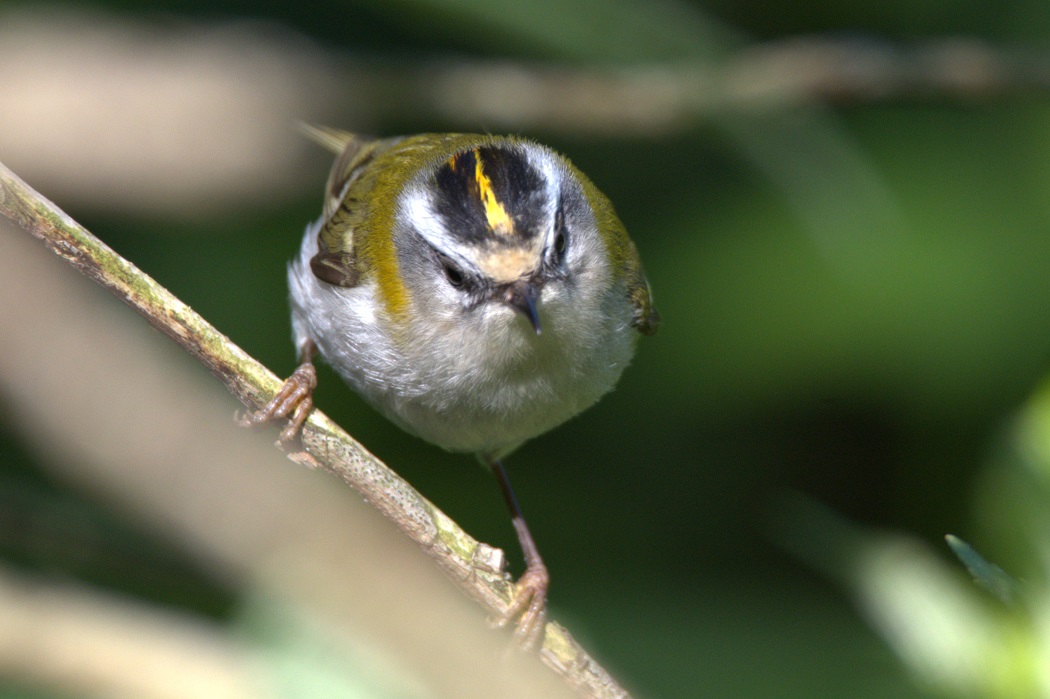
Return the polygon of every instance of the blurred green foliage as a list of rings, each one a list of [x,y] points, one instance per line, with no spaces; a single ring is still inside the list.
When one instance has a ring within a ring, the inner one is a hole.
[[[1032,511],[1046,513],[1046,490],[1025,488],[1027,468],[1011,457],[1011,423],[1048,368],[1050,330],[1050,104],[1045,98],[971,104],[894,102],[828,109],[818,105],[699,124],[692,130],[646,138],[595,139],[531,133],[569,155],[613,200],[642,252],[664,322],[657,337],[645,340],[616,393],[573,422],[521,449],[507,464],[554,578],[552,608],[624,682],[644,696],[925,697],[951,692],[898,657],[854,605],[857,587],[785,554],[773,529],[795,526],[779,516],[785,494],[799,492],[851,521],[906,534],[957,569],[941,538],[952,531],[1008,570],[1036,570]],[[264,18],[298,29],[326,47],[367,55],[439,59],[453,55],[627,64],[720,55],[751,40],[814,32],[905,38],[967,34],[1009,44],[1046,43],[1050,17],[1046,3],[804,3],[551,0],[533,3],[456,0],[317,3],[155,1],[98,5],[149,17]],[[87,214],[80,221],[280,374],[293,368],[282,273],[306,222],[317,215],[325,172],[320,166],[314,196],[280,210],[237,211],[187,232],[181,224]],[[202,579],[188,562],[85,496],[47,479],[11,432],[0,431],[0,551],[6,560],[221,617],[236,603],[232,593]],[[466,459],[442,453],[390,427],[324,369],[316,402],[477,537],[516,550],[492,479]],[[405,115],[398,128],[429,130],[427,115]]]

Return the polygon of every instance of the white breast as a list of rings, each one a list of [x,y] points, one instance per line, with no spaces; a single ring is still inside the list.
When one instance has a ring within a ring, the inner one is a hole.
[[[448,450],[499,455],[575,416],[611,389],[631,359],[636,332],[630,326],[631,313],[623,290],[611,288],[605,268],[593,269],[592,294],[575,294],[571,300],[555,289],[545,289],[539,305],[544,334],[536,335],[523,317],[501,304],[488,304],[468,317],[412,316],[405,326],[394,327],[378,306],[374,285],[367,275],[356,288],[339,288],[318,281],[308,265],[316,250],[316,223],[307,228],[298,257],[289,266],[293,330],[298,347],[308,338],[316,343],[323,357],[358,393],[403,429]]]

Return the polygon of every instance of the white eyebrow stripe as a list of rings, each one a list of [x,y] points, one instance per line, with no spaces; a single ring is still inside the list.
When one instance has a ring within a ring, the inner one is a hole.
[[[468,248],[459,241],[456,236],[448,231],[441,216],[436,213],[429,193],[424,189],[416,187],[406,191],[399,208],[403,220],[411,221],[414,230],[435,249],[460,264],[472,267],[468,253]]]
[[[560,188],[562,182],[566,175],[564,167],[557,156],[542,146],[534,145],[525,149],[526,157],[530,165],[536,169],[543,177],[545,181],[547,196],[546,227],[544,235],[545,247],[553,244],[554,230],[554,222],[561,195]]]

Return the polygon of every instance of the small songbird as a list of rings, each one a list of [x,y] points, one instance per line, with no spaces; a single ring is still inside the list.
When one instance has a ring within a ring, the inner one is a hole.
[[[316,351],[358,393],[399,427],[449,451],[473,453],[496,474],[527,563],[502,626],[517,619],[516,638],[530,648],[542,638],[549,576],[510,488],[501,460],[522,443],[557,426],[588,407],[613,388],[632,357],[638,334],[653,334],[659,321],[637,251],[608,199],[565,158],[546,147],[522,138],[463,134],[430,134],[375,140],[327,128],[305,127],[308,135],[338,154],[329,176],[322,216],[306,229],[297,258],[289,265],[293,333],[301,364],[272,402],[243,421],[255,425],[282,417],[291,418],[281,440],[293,440],[311,409],[316,376],[312,361]]]

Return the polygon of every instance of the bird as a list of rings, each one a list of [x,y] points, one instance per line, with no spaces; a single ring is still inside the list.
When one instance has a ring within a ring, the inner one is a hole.
[[[515,584],[512,602],[496,624],[503,627],[516,620],[514,637],[524,649],[542,643],[550,577],[510,485],[502,460],[521,444],[556,427],[587,408],[612,389],[633,357],[638,336],[654,334],[660,321],[637,249],[607,197],[569,160],[552,149],[522,137],[484,134],[435,133],[377,139],[329,127],[302,125],[305,134],[337,155],[327,181],[322,215],[305,229],[298,254],[288,266],[292,327],[299,365],[271,402],[241,420],[250,426],[288,418],[280,441],[294,442],[312,407],[317,376],[313,361],[318,354],[365,400],[400,428],[448,451],[474,454],[495,475],[525,558],[525,570]]]

